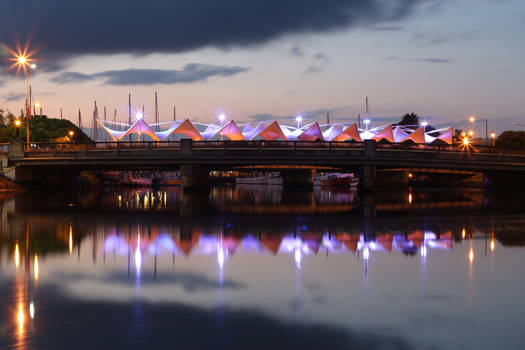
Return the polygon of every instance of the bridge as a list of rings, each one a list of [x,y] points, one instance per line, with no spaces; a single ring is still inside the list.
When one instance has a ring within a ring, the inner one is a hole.
[[[82,171],[121,170],[180,170],[186,187],[198,187],[207,183],[210,171],[246,168],[255,168],[281,171],[285,184],[313,185],[313,172],[320,169],[350,171],[358,174],[362,188],[371,189],[379,184],[406,185],[410,180],[412,173],[438,174],[447,175],[449,179],[461,180],[482,173],[485,183],[496,186],[524,187],[522,179],[525,174],[525,154],[512,154],[499,151],[491,147],[477,147],[457,145],[391,144],[378,143],[372,140],[361,142],[297,141],[193,141],[189,138],[178,141],[95,142],[87,144],[63,143],[33,143],[28,146],[20,141],[13,142],[1,161],[5,176],[19,183],[44,182],[67,183]]]

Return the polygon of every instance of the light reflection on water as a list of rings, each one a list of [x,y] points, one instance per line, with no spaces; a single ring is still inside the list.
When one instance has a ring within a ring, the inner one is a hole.
[[[328,332],[323,341],[328,348],[441,348],[445,349],[492,348],[505,339],[506,349],[519,349],[524,342],[519,331],[525,309],[518,301],[523,287],[521,263],[525,257],[525,221],[518,212],[503,212],[486,194],[475,191],[446,196],[411,191],[407,201],[407,194],[361,197],[354,191],[288,193],[280,189],[273,193],[266,188],[213,188],[209,193],[188,195],[178,191],[154,191],[140,190],[109,192],[95,199],[88,196],[54,200],[53,204],[38,206],[30,193],[3,203],[3,230],[0,236],[0,348],[85,348],[93,348],[92,333],[107,338],[107,345],[96,344],[102,348],[140,348],[146,341],[169,345],[173,342],[171,334],[193,319],[199,319],[199,332],[209,332],[210,343],[229,344],[233,348],[263,348],[261,340],[270,329],[294,348],[293,339],[306,332],[301,348],[315,348],[321,333]],[[176,335],[183,349],[210,347],[189,329]],[[256,338],[245,342],[237,334],[249,333]],[[59,336],[73,331],[77,338]],[[478,330],[492,328],[491,335]],[[334,339],[345,339],[344,347]],[[260,326],[255,330],[250,327],[251,322]],[[121,336],[114,338],[115,327]]]

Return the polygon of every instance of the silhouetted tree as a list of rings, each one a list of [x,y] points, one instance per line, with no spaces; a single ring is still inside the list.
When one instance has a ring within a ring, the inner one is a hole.
[[[521,148],[525,149],[525,131],[506,131],[497,137],[495,143],[496,147],[501,148]]]
[[[414,126],[419,125],[419,116],[415,113],[408,113],[404,114],[401,120],[398,124],[399,125],[410,125]]]

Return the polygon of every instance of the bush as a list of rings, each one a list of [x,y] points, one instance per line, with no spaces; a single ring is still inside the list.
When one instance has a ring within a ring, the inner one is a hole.
[[[506,131],[497,137],[495,143],[496,147],[501,148],[525,148],[525,131]]]

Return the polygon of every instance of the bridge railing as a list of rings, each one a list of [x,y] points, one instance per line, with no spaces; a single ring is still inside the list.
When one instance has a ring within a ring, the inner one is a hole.
[[[36,156],[40,154],[52,154],[76,152],[115,151],[148,150],[154,149],[181,150],[181,141],[125,141],[119,142],[105,141],[88,143],[54,142],[49,143],[41,142],[33,142],[25,145],[25,151]],[[360,142],[298,141],[266,141],[262,140],[252,141],[230,141],[193,141],[191,148],[195,150],[240,150],[244,149],[249,150],[259,149],[264,150],[307,150],[311,149],[322,150],[336,150],[340,149],[355,150],[364,149],[364,143]],[[448,152],[478,153],[489,154],[521,154],[525,155],[525,151],[513,150],[501,150],[491,146],[464,146],[460,144],[449,145],[441,144],[430,145],[426,144],[404,143],[385,143],[377,142],[375,150],[392,150]],[[0,152],[4,148],[8,149],[8,145],[0,145]]]

